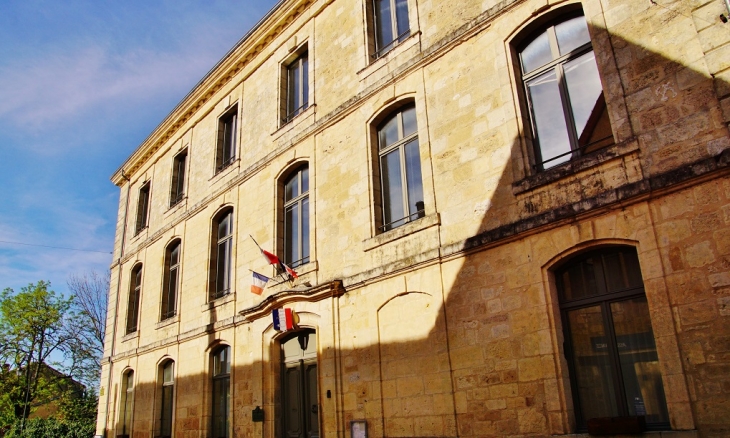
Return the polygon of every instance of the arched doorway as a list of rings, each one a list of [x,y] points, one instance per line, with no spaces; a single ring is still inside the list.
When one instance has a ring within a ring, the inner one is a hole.
[[[319,410],[318,387],[317,352],[316,332],[310,328],[292,333],[281,340],[281,390],[282,424],[283,438],[319,438]]]
[[[565,336],[565,351],[569,366],[579,432],[585,430],[588,419],[604,417],[644,416],[649,429],[668,429],[669,419],[648,304],[636,250],[632,247],[613,246],[582,253],[572,258],[555,271]]]

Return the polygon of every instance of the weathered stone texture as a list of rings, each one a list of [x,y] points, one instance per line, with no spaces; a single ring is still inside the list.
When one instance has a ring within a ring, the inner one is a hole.
[[[212,408],[211,352],[219,345],[231,345],[230,435],[282,437],[282,334],[272,329],[270,309],[290,306],[300,315],[300,326],[316,331],[319,436],[350,436],[350,420],[367,420],[369,436],[420,437],[547,436],[573,434],[578,426],[564,322],[554,272],[567,260],[591,249],[619,246],[636,248],[651,321],[658,367],[665,396],[673,438],[729,435],[730,371],[730,134],[730,31],[718,18],[724,7],[721,0],[664,1],[600,0],[407,1],[410,35],[383,56],[375,57],[371,0],[288,0],[206,78],[121,167],[112,180],[121,187],[97,433],[113,436],[120,422],[121,379],[125,370],[135,370],[133,436],[159,436],[161,363],[175,360],[174,437],[210,437]],[[518,49],[539,25],[581,4],[589,29],[615,144],[543,171],[537,171],[528,107],[518,65]],[[382,233],[377,127],[391,111],[405,103],[415,105],[425,217]],[[267,251],[283,252],[283,179],[304,162],[309,168],[310,262],[300,267],[296,285],[270,283],[262,297],[248,293],[251,270],[272,274],[249,234]],[[232,206],[234,213],[231,292],[223,298],[209,301],[211,255],[216,238],[211,226],[217,213]],[[309,59],[309,108],[287,124],[281,120],[285,68],[306,47]],[[160,322],[166,247],[177,238],[182,244],[177,314]],[[215,158],[220,117],[236,108],[236,160],[218,173]],[[139,328],[125,333],[132,269],[141,263],[143,277]],[[173,156],[187,149],[186,198],[171,208],[169,196]],[[148,227],[135,233],[138,193],[147,181],[152,185]],[[265,412],[264,423],[251,422],[251,411],[259,405]],[[587,322],[580,327],[588,333],[595,327]]]

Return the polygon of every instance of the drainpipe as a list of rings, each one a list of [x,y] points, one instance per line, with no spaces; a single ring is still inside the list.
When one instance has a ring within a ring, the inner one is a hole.
[[[724,14],[720,14],[720,18],[723,23],[727,23],[728,21],[728,16]],[[730,14],[730,0],[724,0],[725,5],[728,13],[729,16]]]
[[[113,363],[112,358],[114,357],[116,344],[116,335],[118,319],[119,301],[121,286],[122,264],[121,260],[123,259],[126,239],[127,222],[131,184],[130,179],[121,169],[121,175],[127,182],[127,191],[125,203],[125,209],[123,219],[123,223],[119,257],[116,262],[118,270],[114,316],[114,322],[112,327],[111,350],[109,358],[109,370],[107,388],[107,394],[106,407],[104,421],[104,428],[102,432],[102,436],[106,436],[108,425],[110,402],[112,395],[112,389],[111,385],[113,376]]]

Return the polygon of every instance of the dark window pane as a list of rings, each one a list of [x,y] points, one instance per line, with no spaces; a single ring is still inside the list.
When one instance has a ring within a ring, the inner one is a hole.
[[[380,129],[379,136],[380,149],[383,149],[392,144],[396,142],[400,139],[398,129],[398,116],[393,117]]]
[[[169,383],[173,382],[173,377],[174,363],[172,362],[167,362],[169,363],[165,365],[163,369],[163,383]]]
[[[308,197],[302,200],[301,205],[302,210],[301,213],[301,231],[302,253],[301,258],[303,263],[307,263],[309,260],[309,208]]]
[[[217,237],[219,240],[227,236],[228,236],[228,224],[230,220],[230,215],[226,213],[220,220],[218,224],[218,232]]]
[[[173,385],[166,385],[162,387],[161,407],[160,432],[162,437],[170,437],[172,429],[173,403]]]
[[[230,361],[229,357],[230,347],[224,347],[217,351],[214,357],[214,364],[213,368],[214,372],[214,376],[218,376],[230,373]]]
[[[166,299],[166,307],[164,317],[169,317],[175,315],[175,309],[177,289],[178,279],[178,270],[179,269],[175,268],[170,270],[170,277],[169,286]]]
[[[405,217],[405,213],[403,201],[403,195],[402,178],[400,158],[400,149],[397,149],[381,157],[382,185],[382,192],[384,204],[383,206],[384,212],[384,224],[389,224],[394,221],[401,219]],[[391,225],[396,227],[396,224]]]
[[[552,61],[553,57],[549,43],[549,39],[546,31],[536,38],[521,52],[520,56],[522,63],[522,67],[523,73],[528,73]]]
[[[297,368],[287,368],[285,372],[285,386],[287,389],[284,401],[286,422],[285,426],[288,436],[298,436],[302,429],[300,407],[301,392],[300,373],[298,366]]]
[[[593,52],[589,52],[566,63],[564,67],[564,74],[576,129],[578,137],[584,137],[584,131],[595,127],[588,124],[589,119],[598,120],[605,107],[603,92],[598,73]]]
[[[406,173],[409,210],[408,214],[412,215],[423,209],[423,193],[419,149],[419,143],[417,139],[408,143],[405,147]]]
[[[409,31],[409,24],[408,9],[407,0],[396,0],[396,10],[397,32],[397,38]]]
[[[305,168],[301,170],[301,192],[304,193],[308,192],[309,184],[308,171],[308,167],[305,167]]]
[[[407,137],[416,132],[417,130],[416,114],[415,107],[412,107],[407,109],[402,112],[403,126],[403,136]]]
[[[555,71],[551,70],[546,73],[527,82],[528,97],[531,104],[533,119],[542,157],[542,162],[550,161],[544,167],[549,167],[570,160],[571,156],[568,154],[556,159],[553,158],[571,151],[567,128],[561,104],[561,98]]]
[[[581,46],[591,41],[590,38],[586,22],[584,16],[580,16],[560,23],[555,26],[555,31],[561,56],[564,55]]]
[[[594,306],[586,308],[568,311],[568,319],[575,377],[579,399],[578,403],[583,421],[593,418],[618,416],[617,399],[617,392],[613,380],[613,376],[609,354],[609,347],[600,306]]]
[[[295,198],[300,195],[299,188],[299,181],[298,174],[295,174],[285,185],[285,201],[291,200]]]
[[[170,252],[170,265],[176,265],[178,264],[179,252],[179,244],[176,244]]]
[[[226,438],[229,436],[228,429],[228,414],[230,398],[230,382],[228,377],[222,378],[215,378],[213,382],[213,424],[212,426],[214,438]]]
[[[288,108],[289,116],[293,115],[295,110],[300,106],[299,95],[299,63],[295,62],[289,69],[288,80]]]
[[[394,40],[393,29],[393,25],[391,13],[391,0],[374,0],[374,4],[376,25],[376,45],[378,50],[382,50],[386,46],[390,44]]]
[[[285,240],[286,244],[285,253],[285,263],[290,264],[300,258],[299,251],[299,238],[300,238],[298,230],[299,224],[299,217],[298,204],[294,204],[287,208],[285,214]]]
[[[302,58],[302,78],[301,91],[302,109],[306,108],[308,105],[308,55],[309,54],[305,53]]]
[[[645,415],[647,423],[665,423],[669,421],[662,381],[646,297],[644,296],[635,299],[611,303],[610,307],[620,359],[621,369],[629,415]]]

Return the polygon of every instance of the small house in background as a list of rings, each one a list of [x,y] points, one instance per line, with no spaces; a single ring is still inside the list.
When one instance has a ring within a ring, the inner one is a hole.
[[[730,27],[724,0],[282,0],[195,86],[112,176],[120,197],[96,434],[105,437],[400,437],[577,436],[659,432],[665,438],[730,436],[730,62]]]

